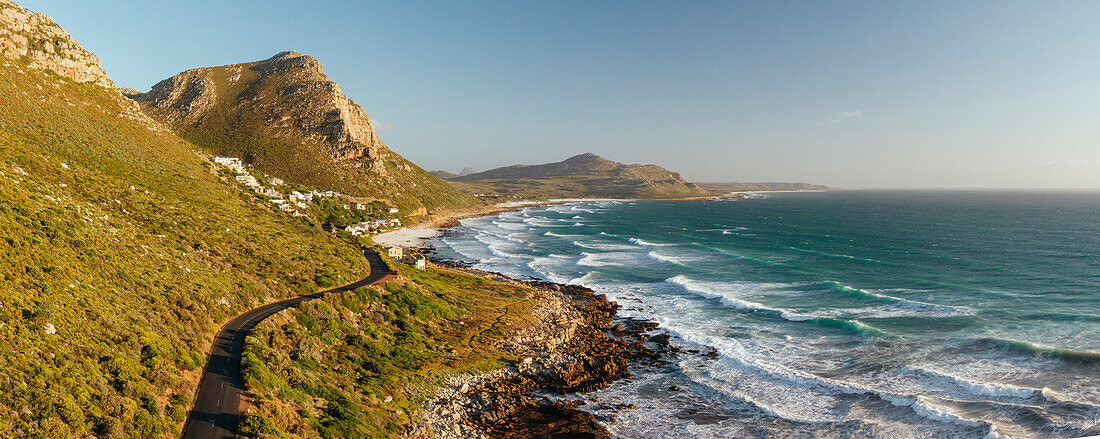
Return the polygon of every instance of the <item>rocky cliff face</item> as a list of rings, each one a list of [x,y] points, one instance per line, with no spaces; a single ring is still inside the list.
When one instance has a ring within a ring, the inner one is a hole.
[[[337,190],[351,195],[388,200],[408,207],[426,207],[471,204],[477,202],[392,152],[380,139],[364,109],[342,93],[340,87],[326,76],[320,62],[312,57],[291,51],[285,51],[263,61],[190,69],[158,83],[147,93],[126,92],[127,96],[142,104],[150,115],[171,127],[183,137],[215,154],[238,156],[262,170],[297,183]]]
[[[200,127],[209,122],[208,118],[221,107],[228,106],[248,121],[261,123],[276,136],[289,139],[297,137],[323,145],[332,157],[339,160],[368,159],[374,171],[384,172],[384,167],[378,162],[388,151],[373,129],[371,122],[363,108],[344,95],[339,86],[325,75],[321,63],[312,57],[287,50],[260,62],[188,70],[158,83],[147,93],[131,96],[136,100],[149,106],[172,125]]]
[[[47,15],[29,11],[8,0],[0,0],[0,55],[4,58],[23,61],[31,68],[36,69],[49,70],[77,82],[91,82],[113,89],[114,85],[100,65],[100,60],[94,55],[84,49]]]

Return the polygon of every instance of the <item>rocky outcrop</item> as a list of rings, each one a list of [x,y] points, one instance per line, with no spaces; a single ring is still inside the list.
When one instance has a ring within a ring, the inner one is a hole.
[[[386,155],[387,149],[373,129],[372,123],[363,108],[343,94],[339,86],[324,74],[321,63],[312,57],[291,51],[284,51],[264,61],[188,70],[158,83],[147,93],[135,95],[134,99],[152,108],[172,125],[199,127],[225,114],[214,114],[231,109],[234,119],[253,124],[261,124],[270,135],[286,138],[299,138],[322,145],[333,158],[338,160],[367,159],[374,162]],[[384,172],[384,168],[376,165],[373,170]]]
[[[100,61],[96,56],[84,49],[47,15],[27,10],[8,0],[0,0],[0,56],[13,60],[21,60],[34,69],[49,70],[77,82],[89,82],[113,89],[114,85],[100,65]]]
[[[652,322],[636,320],[616,320],[618,305],[584,287],[543,282],[521,282],[541,290],[536,323],[503,343],[502,348],[520,357],[516,365],[482,375],[453,378],[426,406],[419,427],[407,435],[412,438],[491,438],[516,439],[537,437],[610,438],[610,434],[590,413],[577,409],[580,402],[574,399],[548,397],[548,393],[562,395],[595,391],[606,387],[615,381],[629,376],[628,365],[632,363],[660,363],[669,352],[668,342],[643,335],[657,326]],[[500,275],[466,268],[471,272],[503,280],[510,280]],[[628,410],[634,407],[618,407],[617,410]]]
[[[335,190],[353,197],[382,201],[408,211],[476,205],[480,202],[423,170],[389,149],[380,139],[364,109],[346,96],[338,85],[327,77],[320,62],[313,57],[292,51],[286,51],[261,61],[191,69],[159,82],[146,93],[123,93],[142,106],[147,114],[172,128],[177,134],[212,154],[239,157],[255,168],[293,183],[315,188]]]

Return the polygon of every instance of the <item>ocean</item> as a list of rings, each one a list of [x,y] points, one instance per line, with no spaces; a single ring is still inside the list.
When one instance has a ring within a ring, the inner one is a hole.
[[[480,269],[589,287],[622,305],[621,316],[654,319],[683,352],[664,367],[637,367],[631,378],[584,396],[585,406],[619,438],[820,437],[1015,437],[1077,437],[1100,433],[1100,193],[843,191],[839,192],[758,194],[746,199],[711,201],[591,201],[531,207],[497,216],[470,219],[433,243],[443,256],[470,263]],[[693,354],[714,351],[717,357]]]

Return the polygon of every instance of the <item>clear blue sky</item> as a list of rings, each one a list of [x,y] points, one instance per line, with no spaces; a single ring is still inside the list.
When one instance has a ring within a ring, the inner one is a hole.
[[[554,161],[589,151],[618,161],[661,164],[697,181],[807,181],[843,187],[1100,188],[1100,2],[935,1],[799,2],[461,2],[255,1],[21,0],[23,6],[49,14],[99,58],[117,84],[146,91],[155,82],[188,68],[263,59],[288,48],[315,56],[349,96],[365,107],[387,145],[425,168],[451,170]]]

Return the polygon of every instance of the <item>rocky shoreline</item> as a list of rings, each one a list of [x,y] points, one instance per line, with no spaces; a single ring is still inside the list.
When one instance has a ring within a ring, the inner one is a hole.
[[[567,395],[601,390],[617,380],[629,378],[628,366],[639,363],[660,364],[665,355],[676,350],[669,346],[667,334],[648,335],[657,325],[650,321],[616,318],[619,305],[585,287],[540,281],[519,281],[497,273],[481,271],[443,260],[432,260],[437,264],[500,280],[524,284],[534,289],[540,304],[536,311],[537,323],[501,341],[499,347],[519,359],[516,363],[486,374],[451,378],[425,406],[420,425],[406,436],[413,438],[611,438],[609,431],[590,414],[577,408],[582,402]],[[634,408],[628,405],[617,409],[628,410]]]

